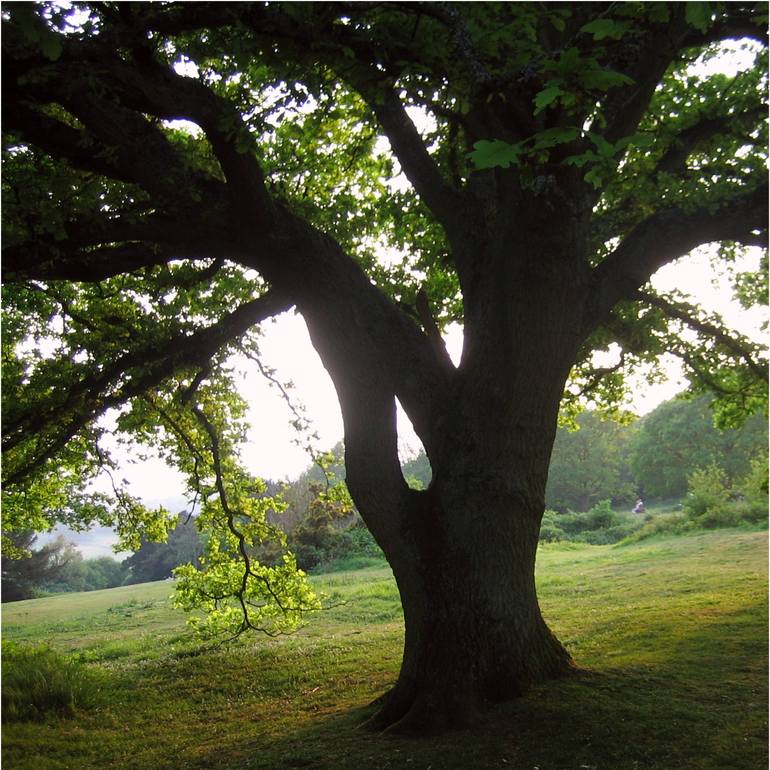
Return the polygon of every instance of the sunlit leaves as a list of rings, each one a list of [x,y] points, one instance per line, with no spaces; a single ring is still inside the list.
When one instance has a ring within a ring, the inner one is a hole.
[[[160,442],[187,475],[190,495],[200,508],[195,523],[206,535],[206,549],[199,568],[189,565],[181,567],[175,573],[178,579],[175,604],[186,611],[205,610],[204,618],[195,613],[189,620],[202,635],[232,637],[248,630],[258,630],[270,634],[293,631],[306,613],[319,608],[319,603],[291,554],[284,551],[279,564],[267,565],[258,561],[257,550],[267,540],[285,546],[285,535],[268,521],[268,515],[280,512],[286,505],[278,498],[266,495],[266,485],[244,469],[238,459],[238,449],[243,440],[241,399],[230,389],[220,389],[228,381],[220,376],[181,397],[172,393],[148,399],[149,408],[144,417],[145,421],[158,420],[164,429]]]

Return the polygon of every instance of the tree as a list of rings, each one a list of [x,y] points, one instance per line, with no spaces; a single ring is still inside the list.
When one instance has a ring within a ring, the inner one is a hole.
[[[72,544],[60,536],[38,549],[33,549],[37,536],[30,530],[3,536],[10,540],[13,550],[7,551],[2,561],[2,602],[8,602],[34,598],[44,585],[55,581],[73,559],[79,555]]]
[[[171,577],[175,568],[181,565],[188,564],[198,565],[203,551],[203,544],[195,522],[182,513],[177,516],[175,528],[170,531],[166,542],[159,543],[144,539],[139,549],[123,561],[123,567],[130,572],[127,583],[141,583],[163,580]]]
[[[665,499],[685,496],[688,488],[688,479],[695,470],[717,464],[732,478],[736,479],[748,473],[753,457],[767,454],[767,423],[759,414],[751,418],[739,429],[717,430],[714,425],[710,397],[704,396],[692,400],[676,399],[663,403],[640,421],[639,428],[632,441],[630,459],[634,476],[644,495]]]
[[[550,464],[546,494],[546,507],[563,511],[569,508],[575,511],[586,511],[601,500],[626,501],[636,494],[628,465],[628,454],[627,449],[632,429],[613,420],[603,419],[597,412],[587,411],[577,416],[577,430],[561,427],[557,432]]]
[[[73,549],[66,564],[52,579],[44,583],[42,587],[46,592],[71,592],[88,591],[112,588],[122,585],[128,576],[128,570],[118,560],[108,556],[84,559],[81,553]]]
[[[270,535],[261,487],[237,461],[244,409],[228,359],[236,351],[258,360],[257,323],[293,307],[301,314],[339,396],[344,424],[346,482],[356,506],[394,570],[407,628],[401,673],[371,725],[410,733],[465,723],[481,703],[515,697],[537,682],[572,673],[576,664],[543,620],[535,592],[534,565],[548,466],[560,408],[590,399],[618,405],[625,375],[670,351],[684,362],[694,386],[718,393],[722,420],[734,420],[765,403],[767,376],[761,349],[680,295],[661,296],[648,285],[656,270],[704,243],[723,243],[719,257],[729,268],[742,247],[766,244],[765,7],[748,3],[471,3],[101,3],[77,3],[77,14],[52,3],[4,7],[5,184],[5,484],[9,522],[42,522],[54,515],[115,521],[124,534],[163,527],[163,517],[143,510],[117,485],[117,506],[85,496],[81,484],[111,462],[99,444],[102,414],[118,409],[117,429],[174,456],[202,503],[201,523],[213,529],[205,570],[183,572],[180,604],[209,608],[222,631],[280,631],[317,604],[289,555],[272,569],[250,559],[250,545]],[[409,489],[398,463],[397,398],[425,446],[433,472],[428,490]],[[696,69],[737,39],[751,61],[733,75]],[[463,323],[464,345],[459,367],[447,355],[439,332],[450,321]],[[760,301],[763,281],[738,275],[743,302]],[[610,364],[593,357],[596,350],[617,353]]]

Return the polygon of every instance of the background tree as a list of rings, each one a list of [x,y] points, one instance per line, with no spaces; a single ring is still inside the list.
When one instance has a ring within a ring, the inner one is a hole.
[[[180,571],[180,606],[206,608],[210,631],[284,630],[317,603],[289,553],[274,568],[257,563],[250,549],[275,533],[264,517],[278,505],[237,460],[245,410],[226,362],[234,351],[258,358],[256,324],[293,306],[300,312],[340,398],[349,493],[394,570],[407,628],[401,675],[371,724],[406,731],[440,729],[467,721],[481,703],[514,697],[538,681],[571,673],[574,662],[543,621],[535,593],[534,564],[549,462],[559,410],[585,398],[619,404],[625,375],[670,350],[684,362],[694,387],[717,391],[720,419],[733,421],[766,401],[766,370],[759,346],[724,329],[718,318],[678,295],[661,296],[648,285],[654,271],[703,243],[725,243],[720,259],[731,265],[742,245],[766,244],[766,8],[751,4],[435,3],[106,3],[78,3],[77,14],[52,3],[4,7],[5,190],[4,475],[6,523],[16,528],[43,526],[51,517],[115,522],[125,538],[164,535],[165,513],[144,511],[116,482],[115,504],[85,494],[83,485],[111,460],[99,444],[105,412],[120,408],[116,427],[176,458],[202,508],[198,522],[212,530],[204,569]],[[398,462],[397,398],[424,444],[434,474],[427,490],[409,489]],[[751,61],[734,74],[704,74],[694,66],[718,55],[721,41],[741,39]],[[463,323],[464,345],[459,367],[451,363],[439,333],[449,320]],[[756,280],[742,279],[744,302],[759,300]],[[618,350],[615,364],[595,364],[594,350]],[[376,256],[387,246],[398,255],[386,266]]]
[[[37,549],[33,547],[37,538],[32,530],[3,535],[11,542],[12,551],[6,543],[7,552],[2,561],[2,601],[7,602],[33,598],[45,585],[56,581],[72,560],[81,555],[61,536]]]
[[[617,504],[629,501],[636,493],[628,462],[628,445],[632,431],[631,427],[609,419],[603,419],[597,412],[587,411],[577,416],[577,430],[561,427],[557,432],[550,464],[546,494],[546,507],[557,510],[586,511],[601,500],[610,500]]]
[[[138,550],[124,560],[122,565],[128,572],[128,583],[140,583],[158,581],[171,577],[174,569],[181,565],[187,564],[200,565],[200,558],[204,550],[204,544],[194,521],[185,512],[177,516],[176,525],[169,532],[166,542],[156,542],[144,540]]]
[[[665,499],[682,497],[687,493],[688,479],[695,470],[717,465],[733,480],[748,473],[753,458],[767,454],[767,422],[761,414],[748,419],[740,430],[733,429],[720,430],[715,427],[710,397],[704,396],[696,399],[676,399],[665,402],[641,420],[632,441],[630,459],[634,477],[644,496]]]
[[[66,564],[52,579],[41,586],[44,591],[53,593],[87,591],[106,589],[123,585],[129,575],[128,569],[117,559],[107,556],[85,559],[79,551],[73,550]]]
[[[339,442],[327,452],[316,455],[315,459],[295,480],[275,487],[274,492],[279,493],[285,504],[284,509],[269,516],[271,520],[285,532],[289,533],[302,524],[308,515],[309,508],[317,496],[319,491],[331,483],[345,479],[344,450],[343,442]]]

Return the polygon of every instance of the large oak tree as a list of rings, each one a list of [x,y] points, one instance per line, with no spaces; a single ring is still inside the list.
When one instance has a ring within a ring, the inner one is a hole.
[[[537,682],[574,671],[572,658],[543,621],[535,590],[534,565],[549,459],[561,406],[589,396],[611,402],[622,396],[622,376],[670,351],[682,360],[695,386],[714,389],[725,421],[757,407],[765,395],[766,370],[759,348],[680,296],[660,296],[648,283],[655,271],[704,243],[720,243],[719,257],[729,266],[742,246],[766,244],[765,6],[748,3],[96,3],[6,5],[3,10],[5,373],[4,420],[6,527],[44,526],[53,520],[114,522],[124,533],[156,534],[159,524],[115,481],[114,505],[88,491],[85,481],[112,462],[100,442],[109,413],[117,428],[172,454],[203,502],[202,522],[219,529],[206,560],[207,578],[182,576],[188,603],[205,602],[225,624],[274,630],[316,602],[287,557],[277,566],[260,565],[250,545],[269,535],[261,486],[236,461],[243,416],[226,363],[235,350],[258,359],[256,324],[293,307],[301,314],[339,396],[344,423],[347,488],[395,572],[407,629],[401,673],[373,722],[405,731],[439,729],[465,721],[480,703],[513,697]],[[424,445],[434,473],[428,490],[410,490],[398,464],[395,400],[399,399]],[[741,41],[752,64],[729,74],[707,67],[726,41]],[[455,367],[442,344],[441,329],[452,320],[463,324],[462,361]],[[746,274],[737,278],[744,303],[762,300],[764,283]],[[595,350],[615,352],[615,361],[596,363]]]

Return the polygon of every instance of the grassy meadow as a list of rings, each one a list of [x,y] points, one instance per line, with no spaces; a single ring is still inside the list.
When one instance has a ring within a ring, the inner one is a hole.
[[[392,684],[399,668],[403,630],[397,591],[385,564],[316,576],[313,582],[337,606],[318,615],[299,633],[276,639],[252,638],[231,648],[208,649],[190,637],[181,614],[169,607],[170,581],[19,602],[3,606],[3,639],[25,644],[46,644],[78,661],[98,677],[97,703],[69,718],[50,716],[43,721],[3,724],[3,766],[9,770],[59,770],[240,768],[419,769],[615,770],[767,768],[767,533],[723,530],[614,546],[563,543],[542,546],[538,562],[539,591],[545,617],[585,671],[573,679],[545,684],[518,701],[493,708],[474,729],[426,741],[376,735],[358,728],[370,702]]]

